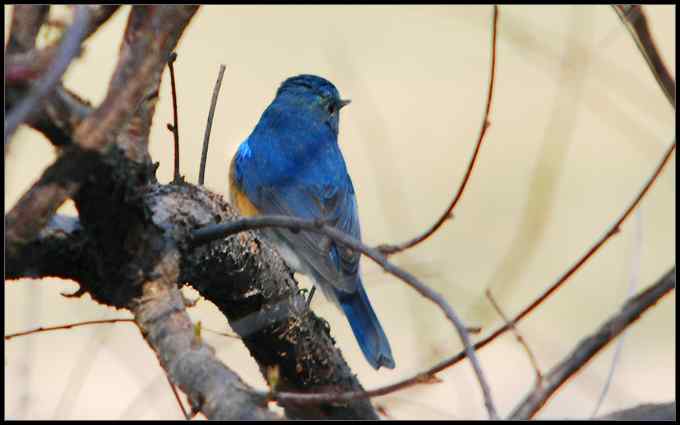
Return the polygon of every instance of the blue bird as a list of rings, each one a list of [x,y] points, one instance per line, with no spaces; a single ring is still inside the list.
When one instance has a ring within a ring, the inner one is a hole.
[[[360,240],[360,229],[355,191],[338,144],[339,111],[351,101],[341,99],[335,86],[324,78],[312,75],[299,75],[285,80],[250,135],[240,146],[231,162],[229,175],[231,203],[245,216],[264,214],[279,214],[308,219],[319,219]],[[304,231],[294,232],[280,228],[269,228],[262,231],[265,238],[271,242],[292,270],[308,275],[328,299],[340,307],[346,316],[365,358],[376,370],[382,366],[392,369],[395,365],[389,342],[372,308],[362,283],[359,267],[360,254],[337,244],[324,235]]]

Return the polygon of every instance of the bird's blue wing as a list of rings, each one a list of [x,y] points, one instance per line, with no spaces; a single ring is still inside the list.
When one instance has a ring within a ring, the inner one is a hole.
[[[361,238],[356,200],[350,177],[345,174],[345,181],[338,184],[305,184],[299,181],[279,186],[259,186],[257,196],[257,206],[262,214],[282,214],[307,219],[322,219],[326,223],[358,239]],[[337,289],[347,292],[355,292],[356,288],[360,254],[336,243],[323,234],[306,231],[292,232],[285,229],[275,229],[279,237],[285,240],[299,257],[323,279]]]

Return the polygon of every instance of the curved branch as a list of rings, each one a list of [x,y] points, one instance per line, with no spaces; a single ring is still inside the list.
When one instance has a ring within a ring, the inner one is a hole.
[[[5,335],[4,338],[5,341],[15,338],[29,335],[57,330],[65,330],[79,327],[104,324],[127,323],[135,323],[133,318],[116,318],[112,319],[92,320],[66,324],[65,325],[61,325],[45,327],[41,326],[37,328]]]
[[[201,186],[204,184],[205,171],[210,137],[213,119],[220,89],[224,73],[226,68],[224,64],[220,64],[217,81],[216,81],[212,96],[207,122],[204,135],[200,166],[199,169],[198,185]]]
[[[612,5],[618,16],[628,30],[663,92],[674,109],[676,105],[676,84],[674,79],[662,59],[651,34],[647,21],[646,15],[640,5]]]
[[[463,194],[470,177],[478,156],[486,131],[490,125],[489,118],[493,92],[495,76],[497,28],[498,12],[498,6],[494,4],[493,9],[491,64],[485,112],[480,130],[473,154],[469,162],[467,170],[455,196],[447,208],[437,221],[428,229],[422,234],[412,239],[397,245],[390,245],[386,244],[378,247],[379,250],[386,255],[389,255],[403,251],[412,247],[424,241],[437,231],[445,222],[453,217],[453,211]]]
[[[643,313],[653,306],[663,297],[676,287],[676,271],[674,266],[656,283],[625,303],[619,312],[604,323],[595,333],[581,341],[572,352],[567,355],[564,360],[557,364],[544,378],[539,386],[527,396],[515,409],[508,419],[513,420],[527,420],[532,418],[544,405],[553,394],[572,376],[584,366],[602,349],[625,329],[641,317]]]

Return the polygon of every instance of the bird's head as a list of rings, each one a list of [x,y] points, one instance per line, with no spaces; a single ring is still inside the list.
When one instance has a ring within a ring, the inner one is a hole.
[[[337,134],[339,121],[339,111],[351,101],[341,99],[338,91],[334,85],[324,78],[313,75],[299,75],[285,80],[277,91],[275,102],[280,102],[290,105],[294,105],[308,111],[314,119],[324,122]]]

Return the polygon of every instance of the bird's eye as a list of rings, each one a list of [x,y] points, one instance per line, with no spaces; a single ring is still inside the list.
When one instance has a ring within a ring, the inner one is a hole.
[[[337,111],[337,105],[334,103],[336,102],[329,101],[326,105],[327,112],[331,115],[335,114]]]

